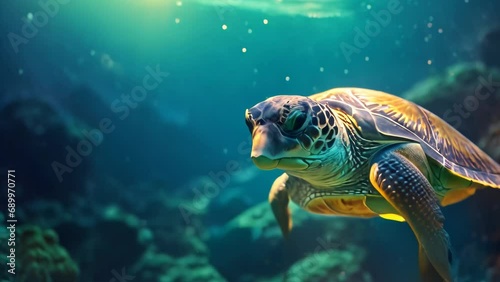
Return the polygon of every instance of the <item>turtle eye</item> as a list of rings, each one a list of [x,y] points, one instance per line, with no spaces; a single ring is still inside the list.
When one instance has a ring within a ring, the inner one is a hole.
[[[283,125],[283,129],[286,131],[291,132],[295,132],[303,128],[304,124],[306,123],[307,117],[306,113],[302,111],[295,111],[288,115]]]

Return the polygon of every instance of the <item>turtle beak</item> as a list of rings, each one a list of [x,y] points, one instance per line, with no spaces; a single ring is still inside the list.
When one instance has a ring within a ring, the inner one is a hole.
[[[272,154],[269,149],[273,146],[272,142],[274,131],[270,128],[274,125],[268,124],[256,126],[253,120],[251,120],[251,115],[248,115],[248,109],[247,111],[247,124],[252,134],[252,146],[251,157],[255,165],[261,169],[268,170],[276,168],[280,160],[273,160],[270,158]]]
[[[252,135],[252,146],[251,157],[255,165],[261,169],[268,170],[276,168],[279,162],[278,160],[273,160],[268,157],[269,155],[266,149],[269,145],[269,133],[267,129],[268,125],[263,125],[257,126],[251,112],[247,109],[245,112],[245,121],[247,126],[249,130]]]
[[[253,117],[251,111],[246,110],[245,116],[247,125],[252,135],[252,145],[251,156],[252,160],[257,167],[263,170],[271,170],[277,168],[284,169],[301,170],[307,168],[309,165],[299,158],[289,158],[283,159],[284,152],[289,153],[300,148],[300,145],[295,144],[292,139],[289,140],[282,135],[277,125],[276,124],[263,121],[258,123]]]
[[[269,124],[256,125],[256,122],[253,117],[251,112],[247,109],[245,113],[245,118],[246,124],[249,130],[252,135],[252,146],[251,157],[256,166],[261,169],[268,170],[276,168],[280,160],[273,160],[269,157],[273,156],[269,150],[272,146],[271,141],[273,135],[280,132],[276,129],[277,132],[272,132],[274,131],[269,129],[275,125]]]
[[[253,135],[252,146],[251,157],[255,165],[261,169],[268,170],[276,168],[280,160],[273,160],[267,156],[270,156],[268,149],[270,145],[270,139],[267,130],[264,128],[260,127],[255,130]]]

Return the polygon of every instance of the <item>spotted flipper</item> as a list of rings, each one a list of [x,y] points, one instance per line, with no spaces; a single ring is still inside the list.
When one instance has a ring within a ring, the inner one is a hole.
[[[289,202],[289,196],[286,190],[286,182],[288,179],[288,174],[281,174],[274,182],[270,191],[269,196],[269,202],[271,206],[274,215],[281,229],[283,235],[286,239],[292,228],[292,221],[291,214],[290,210],[288,206]]]
[[[420,246],[419,257],[420,268],[423,281],[430,282],[454,282],[454,264],[450,241],[447,232],[443,229],[444,217],[438,204],[438,200],[431,185],[424,175],[427,171],[422,171],[427,165],[422,163],[421,148],[417,146],[400,145],[389,148],[377,154],[373,160],[370,172],[370,181],[375,188],[399,213],[408,223],[416,236]]]

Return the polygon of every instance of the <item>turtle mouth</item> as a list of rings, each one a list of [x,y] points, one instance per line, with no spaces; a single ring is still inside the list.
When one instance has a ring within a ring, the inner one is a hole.
[[[305,170],[315,163],[315,161],[311,159],[300,158],[294,157],[293,158],[289,157],[275,159],[271,159],[262,155],[257,157],[252,157],[252,160],[257,167],[264,170],[280,169],[285,170],[296,171],[300,171]]]
[[[252,160],[257,167],[264,170],[271,170],[277,168],[279,161],[278,159],[274,160],[261,155],[261,156],[256,157],[252,157]]]

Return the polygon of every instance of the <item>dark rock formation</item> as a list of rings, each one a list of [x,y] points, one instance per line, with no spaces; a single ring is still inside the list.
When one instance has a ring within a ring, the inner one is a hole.
[[[31,99],[12,102],[4,107],[0,112],[0,130],[5,138],[0,138],[0,168],[16,170],[16,197],[18,204],[35,199],[58,199],[66,202],[71,196],[82,192],[89,169],[88,159],[76,155],[68,157],[69,153],[68,149],[77,151],[77,144],[83,138],[75,127],[63,121],[63,117],[48,104],[39,100]],[[57,169],[54,163],[58,162]],[[67,163],[69,157],[71,163]]]
[[[119,271],[123,268],[130,268],[138,261],[146,249],[147,241],[151,240],[142,227],[140,220],[134,216],[126,213],[115,207],[109,207],[104,212],[101,218],[97,218],[93,224],[89,225],[82,224],[77,221],[70,221],[59,224],[56,228],[60,234],[64,234],[66,239],[62,242],[79,262],[82,272],[82,281],[109,281],[113,276],[113,271]]]
[[[500,26],[492,29],[488,32],[486,34],[483,38],[480,44],[480,53],[482,61],[489,67],[493,67],[500,68],[500,52],[499,54],[500,46]]]
[[[500,163],[500,120],[497,121],[497,122],[490,125],[487,132],[480,140],[478,144],[481,148],[499,163]]]

